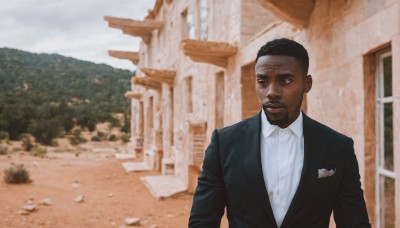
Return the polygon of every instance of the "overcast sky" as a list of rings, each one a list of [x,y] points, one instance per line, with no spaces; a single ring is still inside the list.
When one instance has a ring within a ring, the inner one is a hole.
[[[136,68],[130,61],[118,59],[108,56],[107,51],[110,49],[130,51],[138,51],[140,38],[122,34],[121,30],[108,27],[108,23],[102,18],[106,15],[141,20],[147,15],[147,11],[154,6],[155,0],[0,0],[0,47],[9,47],[37,53],[55,53],[80,59],[100,63],[105,63],[118,68],[128,69],[132,71]]]

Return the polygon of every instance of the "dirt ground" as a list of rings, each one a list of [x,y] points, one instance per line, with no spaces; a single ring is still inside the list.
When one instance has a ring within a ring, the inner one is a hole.
[[[140,180],[140,176],[155,175],[160,175],[156,172],[126,173],[121,165],[122,161],[117,159],[110,153],[96,153],[88,151],[80,153],[77,157],[74,152],[49,152],[45,158],[35,157],[26,152],[18,152],[7,155],[0,155],[0,162],[1,177],[0,186],[0,227],[121,227],[125,226],[124,219],[133,217],[139,218],[141,227],[186,227],[193,196],[187,193],[181,193],[175,196],[161,200],[155,199]],[[3,180],[3,170],[13,163],[23,163],[29,172],[33,182],[29,184],[14,185],[6,184]],[[38,209],[28,215],[17,214],[29,199]],[[50,198],[52,206],[38,205],[41,199]],[[85,196],[84,202],[78,203],[74,199],[81,194]]]

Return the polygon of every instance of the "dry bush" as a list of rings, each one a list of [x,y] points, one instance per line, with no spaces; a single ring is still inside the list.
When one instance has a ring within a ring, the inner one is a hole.
[[[128,134],[121,134],[120,136],[120,140],[124,143],[128,143],[130,140],[130,135]]]
[[[21,147],[13,147],[12,150],[13,153],[20,152],[24,151],[25,150]]]
[[[42,147],[36,146],[35,146],[33,150],[33,155],[39,157],[43,158],[44,157],[45,157],[47,153],[47,149]]]
[[[93,136],[91,137],[91,141],[99,142],[103,140],[98,136],[94,135],[96,136]]]
[[[87,141],[87,139],[82,136],[81,133],[82,132],[81,129],[75,129],[72,134],[72,135],[68,137],[68,139],[71,145],[77,145],[82,143],[86,143]]]
[[[8,153],[8,146],[2,145],[0,145],[0,155],[7,155]]]
[[[31,181],[29,176],[29,172],[25,169],[24,164],[19,164],[11,163],[11,167],[8,168],[3,171],[4,173],[4,181],[7,183],[11,184],[15,184],[30,183]]]
[[[9,136],[8,132],[0,131],[0,140],[7,140],[5,141],[9,140]]]
[[[108,139],[108,141],[110,141],[114,142],[118,140],[118,138],[115,134],[111,134]]]
[[[32,141],[29,135],[24,135],[22,138],[21,136],[22,140],[22,146],[24,149],[24,150],[29,152],[30,151],[34,148],[35,144]]]

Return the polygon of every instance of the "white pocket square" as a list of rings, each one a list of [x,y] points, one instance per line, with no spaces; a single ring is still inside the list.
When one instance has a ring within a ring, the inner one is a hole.
[[[318,169],[318,178],[322,178],[332,176],[335,174],[336,170],[337,169],[326,170],[328,169],[321,168],[323,169]]]

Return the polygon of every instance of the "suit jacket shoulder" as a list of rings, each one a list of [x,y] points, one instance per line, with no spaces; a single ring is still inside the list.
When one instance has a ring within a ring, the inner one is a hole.
[[[325,125],[311,118],[306,115],[303,115],[304,120],[303,123],[303,128],[308,130],[303,131],[309,133],[311,137],[312,137],[319,141],[322,141],[331,145],[336,145],[345,142],[350,142],[348,141],[352,139],[351,138]]]
[[[237,136],[238,137],[243,130],[245,130],[251,126],[248,125],[254,125],[254,123],[260,123],[261,125],[260,115],[260,111],[258,114],[254,116],[241,121],[229,126],[222,128],[218,130],[218,135],[222,142],[223,141],[228,140],[226,141],[235,140]],[[258,129],[254,129],[252,130],[256,130]],[[261,126],[262,125],[258,126],[261,127]]]

